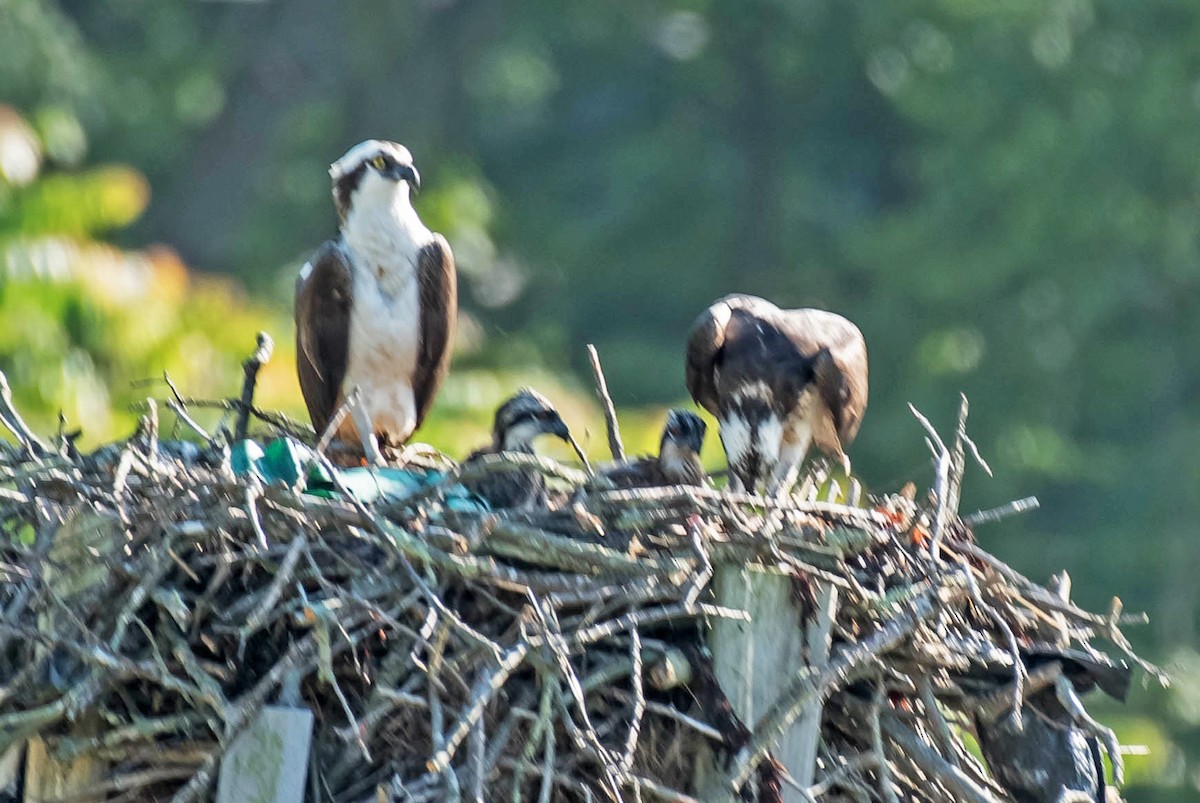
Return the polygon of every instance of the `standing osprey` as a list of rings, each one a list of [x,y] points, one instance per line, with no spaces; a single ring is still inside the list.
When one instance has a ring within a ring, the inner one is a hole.
[[[694,400],[718,418],[719,431],[732,475],[731,488],[754,492],[760,480],[766,482],[769,493],[786,492],[794,480],[799,466],[812,443],[850,468],[843,448],[855,438],[866,406],[868,389],[866,345],[861,333],[853,323],[834,313],[812,309],[783,310],[759,297],[732,294],[714,303],[695,321],[687,342],[686,383]]]
[[[659,453],[656,458],[643,458],[613,466],[598,473],[617,489],[679,485],[703,486],[707,480],[700,458],[700,454],[707,427],[700,417],[686,410],[672,409],[668,414],[661,438]]]
[[[542,435],[553,435],[571,444],[586,466],[586,459],[571,435],[566,424],[549,400],[535,391],[526,387],[499,407],[495,413],[492,444],[470,454],[462,463],[465,469],[489,456],[509,452],[534,455],[533,441]],[[534,468],[521,468],[495,472],[463,484],[471,491],[486,501],[494,509],[524,507],[546,501],[546,488],[543,475]]]
[[[448,369],[457,311],[456,273],[452,253],[444,238],[424,226],[410,200],[421,183],[408,149],[393,142],[370,140],[356,145],[330,167],[333,199],[340,221],[340,236],[323,244],[300,272],[295,293],[297,364],[301,389],[315,430],[322,434],[349,392],[358,387],[363,407],[339,426],[336,436],[345,443],[370,443],[372,436],[385,445],[400,446],[421,425]],[[357,436],[355,429],[370,428]]]

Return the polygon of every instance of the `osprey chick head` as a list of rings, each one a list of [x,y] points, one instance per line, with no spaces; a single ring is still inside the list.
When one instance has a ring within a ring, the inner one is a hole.
[[[532,389],[525,388],[507,401],[496,411],[493,430],[493,444],[496,449],[506,451],[529,451],[533,440],[543,434],[553,435],[566,441],[569,437],[569,430],[558,412],[546,398]]]
[[[351,207],[365,201],[390,205],[398,196],[406,200],[420,188],[420,176],[414,166],[411,153],[402,145],[391,141],[367,140],[355,146],[330,166],[329,173],[332,183],[332,195],[340,220],[345,221]]]
[[[702,448],[707,426],[701,418],[692,412],[681,409],[670,409],[660,443],[660,453],[664,452],[671,448],[682,449],[699,454]]]
[[[703,485],[705,477],[700,457],[707,426],[699,416],[687,410],[671,409],[668,414],[660,442],[659,468],[667,481],[676,484]]]

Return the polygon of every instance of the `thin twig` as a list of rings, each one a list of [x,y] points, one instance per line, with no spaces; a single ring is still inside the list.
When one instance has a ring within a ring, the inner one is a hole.
[[[1057,698],[1067,711],[1076,724],[1100,740],[1104,745],[1112,766],[1114,786],[1121,787],[1124,782],[1124,764],[1119,742],[1113,730],[1099,723],[1087,712],[1067,676],[1059,674],[1055,679],[1054,685]]]
[[[994,523],[1014,515],[1037,509],[1041,505],[1037,497],[1030,496],[992,508],[975,512],[962,518],[964,524],[970,527],[974,527],[984,524]]]
[[[42,458],[47,456],[52,452],[32,431],[24,421],[15,406],[12,392],[5,374],[0,370],[0,423],[14,435],[34,462],[40,463]]]
[[[253,401],[259,370],[269,362],[274,348],[274,343],[271,337],[265,332],[259,332],[256,338],[256,349],[253,353],[243,364],[244,378],[238,414],[235,425],[235,438],[242,441],[247,437],[250,415],[253,408]]]
[[[588,344],[587,349],[590,363],[594,376],[596,392],[601,402],[606,424],[606,428],[610,451],[613,459],[619,462],[624,462],[626,458],[614,405],[608,390],[606,381],[595,345]]]

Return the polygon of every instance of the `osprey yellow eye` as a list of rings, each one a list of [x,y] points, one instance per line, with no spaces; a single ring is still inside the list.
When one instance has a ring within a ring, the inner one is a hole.
[[[387,161],[381,154],[372,158],[370,162],[371,166],[378,170],[382,170],[386,167]]]

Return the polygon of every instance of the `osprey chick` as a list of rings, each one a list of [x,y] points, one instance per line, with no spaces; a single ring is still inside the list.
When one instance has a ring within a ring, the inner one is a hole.
[[[339,426],[336,438],[353,446],[373,436],[387,446],[401,446],[422,423],[448,370],[457,310],[456,272],[452,253],[444,238],[425,227],[412,205],[411,196],[421,184],[409,150],[396,143],[370,139],[355,146],[330,167],[333,199],[339,218],[340,236],[324,243],[299,273],[295,295],[297,363],[300,385],[315,431],[322,433],[347,395],[357,386],[363,407]],[[356,435],[359,426],[371,429]]]
[[[492,444],[470,454],[463,462],[464,469],[488,456],[508,452],[534,454],[533,442],[541,435],[552,435],[570,443],[583,458],[563,419],[548,399],[531,389],[522,389],[498,408],[495,414]],[[524,507],[545,501],[546,491],[543,474],[532,468],[521,468],[500,471],[463,483],[469,490],[484,499],[494,509]]]
[[[694,401],[717,417],[720,435],[732,474],[731,488],[755,493],[759,482],[766,482],[768,493],[787,492],[811,443],[849,468],[844,449],[856,436],[867,402],[867,352],[862,334],[852,322],[834,313],[812,309],[782,310],[767,300],[747,295],[730,295],[712,304],[696,321],[689,335],[686,357],[686,383]]]
[[[598,473],[618,489],[677,485],[704,486],[706,479],[700,457],[707,426],[700,417],[689,411],[673,408],[669,413],[661,436],[659,454],[653,458],[643,458],[613,466]]]

